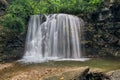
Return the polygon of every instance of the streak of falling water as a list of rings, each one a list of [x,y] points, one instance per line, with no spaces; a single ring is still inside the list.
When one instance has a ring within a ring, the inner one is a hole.
[[[50,15],[35,15],[31,16],[29,23],[27,37],[26,44],[25,55],[23,56],[22,61],[29,62],[43,62],[49,60],[67,59],[79,59],[82,57],[81,46],[80,44],[81,40],[81,30],[84,25],[84,24],[83,20],[77,17],[72,15],[62,14],[52,14]]]

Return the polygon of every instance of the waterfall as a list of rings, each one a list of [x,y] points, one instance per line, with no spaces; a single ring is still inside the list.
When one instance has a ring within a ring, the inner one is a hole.
[[[81,46],[81,31],[84,24],[83,20],[79,18],[76,16],[65,14],[51,14],[49,15],[32,15],[29,22],[26,43],[25,55],[23,56],[22,61],[29,62],[42,62],[50,60],[54,60],[71,59],[80,59],[82,57]]]

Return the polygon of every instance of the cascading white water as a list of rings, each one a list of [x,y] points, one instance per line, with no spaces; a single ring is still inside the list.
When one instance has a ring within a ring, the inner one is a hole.
[[[82,55],[80,41],[81,43],[81,30],[83,25],[84,27],[84,23],[83,20],[77,17],[72,15],[62,14],[53,14],[49,15],[35,15],[31,16],[29,23],[27,37],[26,45],[25,54],[23,57],[22,61],[29,62],[42,62],[50,60],[54,60],[75,59],[80,59]]]

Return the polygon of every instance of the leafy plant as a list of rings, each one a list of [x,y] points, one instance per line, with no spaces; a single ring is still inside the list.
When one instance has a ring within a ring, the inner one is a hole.
[[[24,25],[25,25],[23,20],[22,22],[22,19],[11,14],[7,14],[6,16],[5,14],[5,21],[6,25],[5,23],[4,26],[11,30],[12,30],[17,33],[23,32],[25,29]]]
[[[12,1],[8,7],[6,11],[5,20],[4,22],[5,26],[13,30],[21,32],[24,31],[25,27],[25,24],[27,24],[28,20],[30,16],[30,15],[39,14],[45,14],[62,13],[66,13],[73,14],[86,13],[84,14],[95,11],[102,2],[102,0],[12,0]]]

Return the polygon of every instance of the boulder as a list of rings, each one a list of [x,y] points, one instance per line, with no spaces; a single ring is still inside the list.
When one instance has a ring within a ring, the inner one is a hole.
[[[120,70],[114,70],[116,71],[111,71],[106,74],[110,77],[110,80],[120,80]],[[105,78],[105,80],[106,80],[106,79]]]

